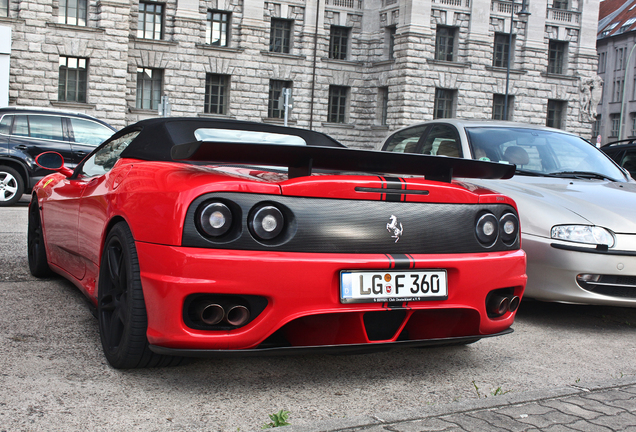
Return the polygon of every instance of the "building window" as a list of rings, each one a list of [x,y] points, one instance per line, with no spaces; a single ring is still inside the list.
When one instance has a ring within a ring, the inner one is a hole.
[[[9,10],[8,6],[9,0],[0,0],[0,16],[4,17],[8,17],[8,10]]]
[[[612,102],[622,102],[623,90],[623,84],[624,80],[621,78],[617,78],[619,79],[615,79],[613,83]]]
[[[615,51],[615,70],[619,71],[624,69],[624,58],[625,48],[616,48]]]
[[[563,129],[565,125],[564,122],[566,111],[566,102],[559,100],[548,100],[546,126],[556,128]]]
[[[555,74],[563,74],[565,67],[565,59],[567,47],[567,42],[556,41],[554,40],[550,40],[549,45],[548,69],[548,73]]]
[[[388,113],[388,109],[389,91],[388,87],[379,87],[378,90],[378,108],[379,106],[378,114],[378,118],[380,125],[385,126],[387,125]]]
[[[163,5],[161,4],[145,2],[139,2],[139,8],[138,25],[137,34],[137,38],[161,40],[163,36]]]
[[[386,32],[385,34],[388,51],[388,59],[391,60],[395,58],[395,51],[394,53],[395,46],[396,26],[388,26],[390,27],[386,27]]]
[[[230,13],[217,11],[210,11],[207,13],[206,32],[206,42],[211,45],[225,47],[229,45],[229,33]]]
[[[329,59],[345,60],[347,57],[347,48],[349,36],[350,29],[346,27],[335,26],[331,26],[330,36],[329,55]]]
[[[568,8],[568,0],[554,0],[553,3],[552,8],[557,9],[567,10]]]
[[[438,26],[436,34],[435,59],[443,61],[454,61],[454,47],[455,43],[456,27]]]
[[[599,113],[596,118],[593,124],[592,129],[592,137],[591,137],[593,142],[596,142],[597,138],[600,134],[601,119],[601,115]]]
[[[607,53],[603,52],[599,54],[598,59],[598,64],[597,73],[605,73],[606,65],[606,54]]]
[[[268,118],[284,118],[284,100],[283,89],[292,89],[292,81],[270,80],[269,88],[268,109]]]
[[[87,0],[60,0],[59,4],[58,23],[65,24],[82,26],[86,26],[87,14]],[[4,4],[8,2],[8,0],[3,0]]]
[[[620,128],[620,115],[618,114],[613,114],[610,116],[611,124],[611,128],[609,137],[618,137]]]
[[[631,128],[629,137],[636,137],[636,113],[631,113],[630,118],[631,116]]]
[[[58,97],[58,101],[79,102],[86,102],[87,86],[87,70],[88,60],[84,58],[68,57],[60,56],[59,61],[59,74]]]
[[[330,86],[329,89],[328,116],[328,122],[333,123],[346,123],[346,111],[347,103],[348,87],[336,86]]]
[[[454,115],[455,90],[441,89],[437,88],[435,91],[434,114],[434,119],[441,118],[452,118]]]
[[[206,74],[204,109],[204,113],[219,114],[223,115],[227,114],[227,108],[230,76],[214,74]]]
[[[508,57],[510,54],[510,35],[505,33],[496,33],[494,42],[493,63],[493,67],[507,67]],[[514,41],[513,44],[514,47]]]
[[[271,22],[270,43],[269,51],[279,53],[290,53],[291,41],[291,33],[292,21],[288,20],[272,18]]]
[[[496,120],[511,120],[513,119],[514,101],[514,97],[508,94],[508,108],[506,114],[506,118],[504,119],[505,95],[501,94],[493,94],[493,100],[492,119]]]
[[[162,69],[137,68],[137,84],[136,107],[139,109],[157,110],[161,98],[161,94],[163,73]]]

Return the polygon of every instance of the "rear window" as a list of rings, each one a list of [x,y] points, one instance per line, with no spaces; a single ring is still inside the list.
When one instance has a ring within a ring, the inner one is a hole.
[[[210,142],[237,143],[264,144],[293,145],[307,145],[306,141],[299,136],[293,135],[288,135],[269,132],[222,129],[202,128],[195,130],[194,134],[197,140],[201,141]]]
[[[109,128],[99,123],[93,121],[71,117],[70,120],[73,132],[75,142],[78,143],[96,146],[100,144],[108,138],[113,135],[114,132]]]

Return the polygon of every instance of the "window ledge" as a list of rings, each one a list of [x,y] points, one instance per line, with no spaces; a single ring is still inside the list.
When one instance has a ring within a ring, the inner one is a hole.
[[[128,109],[129,113],[140,114],[152,114],[156,116],[158,116],[158,110],[154,109],[141,109],[134,107],[129,107]]]
[[[322,57],[321,60],[323,62],[336,64],[349,65],[360,65],[364,64],[364,63],[360,61],[348,60],[344,60],[334,59]]]
[[[350,129],[354,129],[355,125],[354,124],[346,123],[338,123],[322,122],[322,126],[327,127],[333,128]]]
[[[135,36],[130,36],[129,38],[132,42],[137,43],[145,43],[153,45],[175,46],[178,46],[178,42],[175,42],[163,40],[149,39],[139,38]]]
[[[105,30],[102,28],[98,28],[79,25],[72,25],[52,22],[48,22],[46,25],[53,28],[69,30],[78,31],[98,33],[104,33]]]
[[[93,109],[97,108],[95,104],[79,102],[61,101],[50,101],[51,105],[55,107],[63,108],[68,109]]]
[[[200,43],[196,43],[195,46],[197,48],[207,50],[213,50],[217,51],[232,52],[236,53],[245,51],[241,48],[237,48],[225,46],[223,46],[225,47],[208,44]]]
[[[197,114],[198,117],[205,118],[224,119],[235,119],[235,117],[233,116],[223,114],[205,113],[201,113],[201,112]]]
[[[389,130],[389,126],[387,125],[373,125],[369,128],[372,130],[378,130],[387,131]]]
[[[260,118],[263,123],[279,125],[284,125],[284,119],[273,118],[269,118],[265,117],[267,118]],[[297,124],[297,120],[293,119],[295,120],[288,119],[288,125],[295,125]]]
[[[458,62],[450,61],[446,61],[430,59],[427,59],[427,63],[428,63],[441,66],[448,66],[462,68],[469,68],[471,67],[471,63]]]
[[[490,66],[486,66],[485,69],[492,72],[495,72],[506,73],[508,68],[504,67]],[[511,68],[510,71],[511,74],[522,75],[527,73],[527,70],[523,69],[517,69]]]
[[[580,77],[570,76],[572,75],[557,74],[545,72],[542,72],[541,75],[543,77],[548,78],[565,79],[563,80],[578,81]]]
[[[306,56],[302,55],[289,54],[285,53],[280,53],[263,50],[261,52],[262,55],[276,57],[293,59],[295,60],[302,59],[302,60],[306,59]]]
[[[380,66],[384,65],[393,64],[395,63],[395,59],[387,59],[389,60],[384,60],[376,62],[371,62],[371,66]]]

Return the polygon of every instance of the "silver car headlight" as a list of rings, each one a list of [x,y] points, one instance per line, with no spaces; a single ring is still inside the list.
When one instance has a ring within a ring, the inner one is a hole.
[[[610,248],[614,246],[615,242],[614,235],[608,230],[604,228],[596,226],[578,225],[560,225],[552,227],[550,238],[573,242],[597,245],[605,245]]]

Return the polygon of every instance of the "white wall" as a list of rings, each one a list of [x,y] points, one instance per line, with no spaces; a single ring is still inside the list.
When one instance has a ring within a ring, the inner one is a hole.
[[[0,26],[0,107],[8,106],[9,90],[9,69],[10,63],[11,41],[11,27]]]

